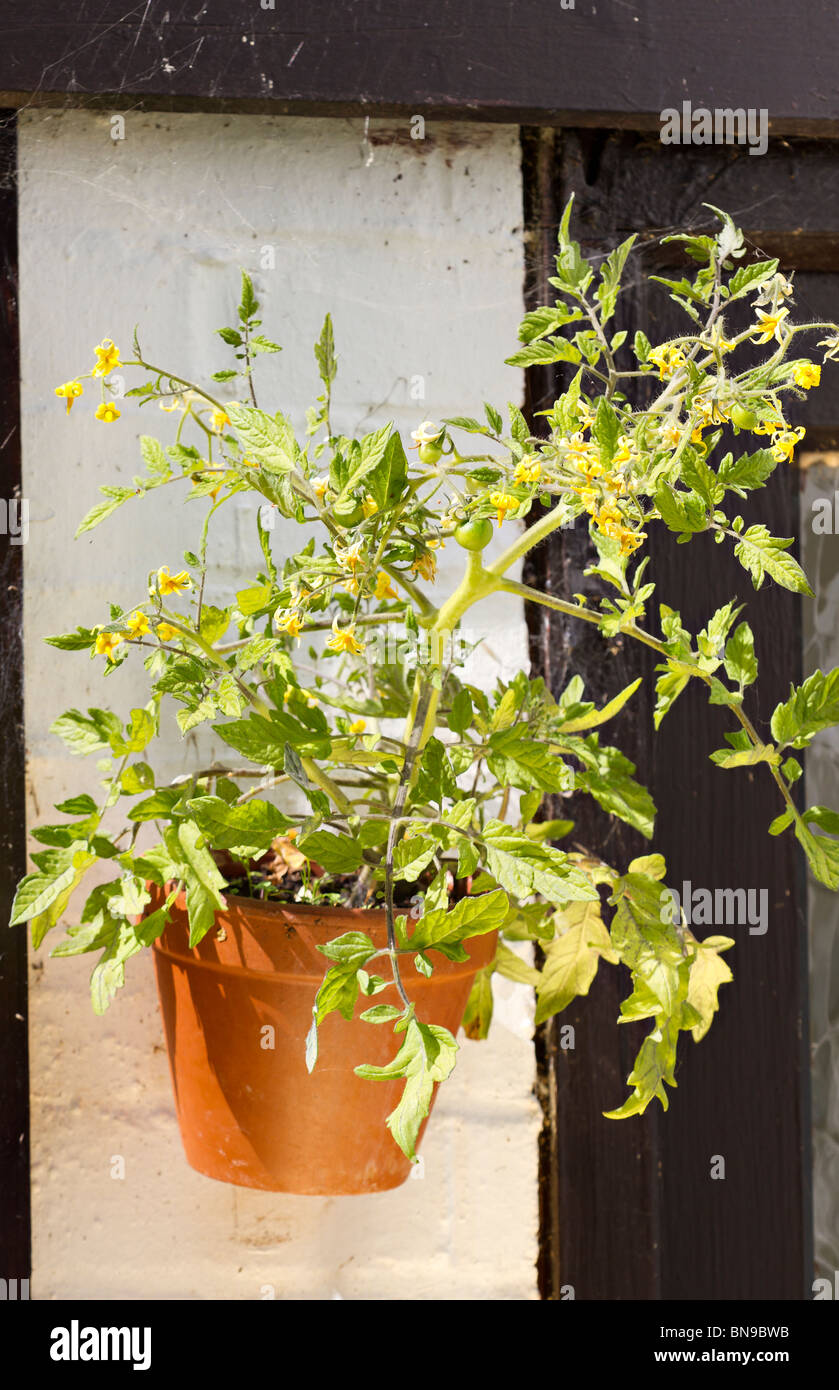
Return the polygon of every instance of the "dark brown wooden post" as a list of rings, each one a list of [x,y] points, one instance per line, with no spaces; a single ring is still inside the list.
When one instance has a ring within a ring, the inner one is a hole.
[[[765,830],[777,807],[764,777],[723,775],[708,759],[728,725],[697,689],[685,691],[651,744],[654,672],[647,654],[613,642],[617,661],[605,663],[602,638],[542,609],[532,620],[532,655],[557,690],[578,670],[597,700],[615,692],[633,673],[645,675],[640,698],[614,722],[614,740],[632,757],[654,794],[659,813],[654,845],[667,857],[670,883],[768,890],[769,926],[765,936],[735,926],[734,984],[722,990],[721,1014],[699,1048],[685,1037],[670,1111],[615,1124],[601,1117],[624,1093],[622,1080],[637,1042],[634,1028],[614,1026],[622,992],[613,972],[603,971],[589,997],[564,1016],[576,1029],[576,1048],[563,1053],[553,1024],[542,1040],[543,1088],[554,1128],[551,1181],[545,1184],[545,1230],[556,1242],[543,1268],[543,1295],[556,1298],[570,1284],[578,1298],[799,1299],[808,1295],[812,1278],[804,867],[791,839],[769,839]],[[533,295],[550,293],[539,281],[551,222],[572,190],[577,194],[577,230],[586,253],[597,257],[634,229],[650,242],[643,268],[674,260],[659,244],[661,235],[685,223],[710,225],[703,201],[726,207],[749,229],[755,225],[742,209],[747,193],[764,216],[749,240],[794,267],[795,228],[830,227],[839,213],[823,195],[827,149],[811,147],[812,164],[787,145],[758,161],[737,150],[667,149],[639,136],[564,133],[550,162],[544,136],[532,131],[526,141],[530,164],[542,171],[541,221],[534,231]],[[650,539],[659,598],[681,611],[687,629],[696,633],[720,603],[735,595],[746,605],[761,664],[759,694],[751,713],[763,722],[800,671],[800,600],[783,590],[764,588],[758,595],[728,549],[703,535],[684,547],[660,527]],[[546,554],[534,559],[533,582],[567,593],[595,588],[581,573],[591,557],[587,535],[580,529],[559,533]],[[640,276],[623,302],[623,322],[640,323],[655,342],[681,331],[678,309]],[[776,535],[798,536],[798,486],[794,469],[779,469],[755,508]],[[580,806],[575,836],[622,863],[641,847],[638,837],[621,829],[611,832],[600,814]],[[798,287],[804,298],[836,295],[831,277],[805,277]],[[765,195],[797,177],[795,192],[774,200]],[[716,1155],[725,1159],[725,1180],[710,1177]],[[826,270],[834,253],[828,236],[820,248]],[[553,386],[543,376],[532,392],[543,399]],[[809,263],[817,263],[818,237],[809,241]]]
[[[29,1090],[27,1028],[27,954],[25,926],[10,930],[6,926],[17,881],[25,871],[25,753],[23,723],[22,607],[23,545],[12,543],[12,527],[7,524],[0,536],[0,717],[3,726],[0,741],[0,1192],[0,1279],[28,1279],[30,1270],[29,1153]],[[17,263],[17,197],[16,114],[5,109],[0,112],[0,497],[7,522],[9,500],[21,497],[21,467]]]

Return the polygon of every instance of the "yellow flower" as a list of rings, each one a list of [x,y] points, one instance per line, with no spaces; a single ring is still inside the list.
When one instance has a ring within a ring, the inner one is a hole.
[[[496,508],[497,514],[497,521],[500,526],[505,519],[507,512],[518,508],[520,504],[520,500],[511,494],[500,492],[496,492],[490,495],[490,503]]]
[[[303,624],[302,619],[300,614],[294,610],[290,610],[277,620],[277,625],[278,629],[287,633],[299,642]]]
[[[178,630],[168,623],[162,622],[157,625],[155,631],[158,639],[163,642],[168,642],[178,636]]]
[[[804,389],[820,386],[821,369],[819,365],[807,362],[798,364],[795,368],[793,374],[795,383]]]
[[[104,377],[120,365],[119,350],[111,339],[105,338],[95,349],[97,360],[92,372],[93,376]]]
[[[148,616],[141,610],[134,610],[125,621],[125,626],[126,636],[131,640],[136,639],[149,633],[150,627]]]
[[[703,431],[704,425],[700,424],[693,429],[690,438],[692,444],[701,444],[703,439]]]
[[[323,476],[312,479],[312,488],[316,495],[322,500],[326,492],[329,485],[328,477]]]
[[[73,404],[74,400],[83,394],[83,387],[79,380],[75,379],[62,384],[55,388],[55,394],[60,397],[66,398],[66,412],[69,414]]]
[[[102,402],[97,408],[95,415],[96,419],[106,423],[110,423],[120,418],[121,413],[113,402]]]
[[[594,447],[587,441],[581,431],[575,431],[567,442],[566,446],[572,455],[588,456]]]
[[[517,465],[514,471],[513,481],[518,484],[534,483],[540,480],[542,472],[542,464],[537,455],[530,454],[524,456]]]
[[[670,423],[662,428],[661,433],[662,442],[668,447],[672,448],[677,446],[681,437],[681,430],[678,424],[674,423]]]
[[[122,633],[108,632],[99,632],[96,638],[96,652],[101,655],[104,654],[110,660],[113,652],[116,648],[124,639]]]
[[[163,595],[176,594],[189,587],[191,582],[188,572],[183,570],[175,575],[171,575],[168,567],[164,566],[157,571],[158,590]]]
[[[444,431],[444,427],[438,425],[431,421],[424,421],[417,430],[411,433],[411,438],[414,440],[417,447],[430,443],[436,443],[441,437]]]
[[[819,341],[818,346],[824,346],[826,350],[824,356],[824,360],[832,359],[835,360],[839,357],[839,331],[835,334],[831,335],[825,339]]]
[[[684,365],[685,359],[684,355],[680,349],[673,345],[665,344],[658,347],[651,349],[648,355],[648,361],[658,368],[660,378],[665,379],[674,375],[678,368]]]
[[[782,418],[778,418],[766,420],[753,427],[751,432],[760,435],[772,435],[777,431],[787,429],[786,423]]]
[[[389,575],[384,571],[379,571],[376,580],[374,595],[377,600],[388,598],[398,599],[398,592],[393,586]]]
[[[366,520],[373,515],[379,510],[377,502],[369,495],[364,500],[362,504],[363,515]]]
[[[359,590],[359,582],[354,576],[349,578],[345,581],[343,586],[346,592],[353,596],[357,594]]]
[[[620,546],[622,554],[631,554],[635,550],[641,546],[646,538],[646,533],[642,532],[634,532],[623,528],[620,534]]]
[[[412,573],[421,577],[430,583],[436,579],[437,567],[436,557],[429,551],[415,559],[412,565]]]
[[[633,456],[632,441],[625,437],[621,437],[618,441],[617,446],[617,450],[612,460],[612,466],[619,465],[629,462]]]
[[[773,337],[780,342],[782,338],[781,330],[784,319],[789,315],[789,310],[784,307],[777,309],[772,313],[758,309],[756,313],[760,321],[752,330],[757,343],[764,344],[770,341]]]
[[[349,734],[358,735],[364,732],[366,728],[366,721],[360,717],[349,726]]]
[[[805,430],[802,426],[794,430],[778,431],[772,435],[772,454],[777,462],[791,461],[795,447],[805,434]]]
[[[212,411],[211,418],[211,427],[216,433],[221,433],[225,427],[231,425],[231,421],[226,408],[216,408]],[[233,406],[238,403],[232,401],[229,405]]]
[[[341,629],[338,624],[338,619],[334,618],[332,625],[332,635],[327,641],[326,645],[328,649],[342,653],[360,654],[364,649],[364,645],[357,640],[355,633],[355,623],[351,622],[347,628]]]

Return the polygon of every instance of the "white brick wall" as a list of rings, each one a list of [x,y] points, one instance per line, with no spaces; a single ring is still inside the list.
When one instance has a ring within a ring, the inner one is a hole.
[[[479,411],[481,400],[520,399],[520,377],[501,363],[512,348],[521,311],[522,252],[519,149],[514,127],[429,125],[425,142],[411,142],[406,126],[374,122],[366,142],[362,121],[126,114],[125,141],[112,143],[108,115],[39,112],[22,117],[21,273],[25,492],[31,504],[31,537],[25,551],[27,698],[32,814],[41,819],[63,795],[93,787],[93,769],[65,757],[47,726],[65,704],[109,703],[126,710],[132,693],[126,669],[102,685],[99,664],[43,646],[43,635],[103,618],[106,600],[137,602],[150,564],[177,564],[197,533],[199,514],[166,491],[118,514],[91,536],[73,544],[71,534],[101,482],[130,477],[138,466],[137,433],[166,433],[172,418],[126,401],[122,420],[109,427],[94,422],[87,394],[66,421],[51,387],[89,364],[93,345],[108,334],[127,349],[136,322],[148,358],[205,375],[228,363],[212,328],[232,320],[240,264],[253,271],[266,302],[265,328],[286,350],[262,370],[275,398],[299,424],[316,388],[311,346],[326,310],[333,312],[340,360],[335,421],[349,430],[393,419],[406,431],[423,418]],[[91,960],[50,961],[41,952],[32,969],[32,1061],[34,1192],[34,1297],[190,1298],[435,1298],[527,1299],[535,1297],[537,1108],[532,1097],[533,1053],[521,1020],[515,1034],[500,1027],[486,1045],[464,1043],[455,1076],[443,1089],[425,1145],[425,1177],[391,1193],[363,1198],[292,1198],[233,1189],[193,1174],[181,1156],[149,960],[132,961],[126,990],[103,1020],[90,1013],[85,984]],[[492,651],[510,673],[527,660],[522,614],[511,599],[484,611]],[[254,558],[250,512],[227,525],[213,582],[232,590]],[[215,745],[205,731],[183,743],[174,735],[158,768],[171,774]],[[259,270],[260,248],[274,246],[276,269]],[[426,401],[412,403],[407,384],[424,377]],[[114,1154],[125,1158],[125,1180],[109,1177]],[[489,679],[497,667],[485,656],[479,670]]]

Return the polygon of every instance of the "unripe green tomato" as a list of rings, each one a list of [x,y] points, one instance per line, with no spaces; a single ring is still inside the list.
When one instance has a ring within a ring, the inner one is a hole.
[[[730,416],[732,423],[739,428],[746,430],[752,430],[758,423],[758,418],[754,411],[748,409],[736,403],[731,409]]]
[[[487,518],[474,519],[461,523],[455,530],[455,538],[459,545],[469,551],[476,552],[484,550],[492,538],[493,528],[491,521]]]
[[[350,529],[358,525],[362,519],[364,514],[362,505],[358,504],[347,512],[344,511],[336,512],[336,519],[343,528]]]
[[[437,444],[427,443],[420,446],[419,451],[419,458],[422,463],[428,465],[433,465],[437,463],[442,455],[442,450]]]

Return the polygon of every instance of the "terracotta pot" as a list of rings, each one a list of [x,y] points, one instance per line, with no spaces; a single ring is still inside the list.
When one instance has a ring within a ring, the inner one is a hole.
[[[365,931],[378,947],[386,944],[385,911],[292,906],[229,896],[226,912],[217,914],[217,927],[190,951],[184,895],[173,909],[173,919],[153,949],[179,1124],[187,1160],[195,1169],[215,1179],[249,1187],[304,1194],[368,1193],[399,1186],[412,1169],[386,1128],[385,1119],[397,1103],[405,1082],[359,1079],[352,1069],[360,1063],[385,1064],[395,1055],[401,1039],[390,1026],[365,1023],[357,1016],[373,1003],[399,1003],[394,985],[371,998],[360,997],[352,1022],[331,1013],[319,1028],[319,1058],[311,1076],[305,1066],[305,1042],[317,987],[329,962],[315,947],[349,930]],[[493,957],[496,932],[465,942],[470,962],[454,963],[436,954],[433,976],[427,980],[414,969],[412,956],[403,957],[402,974],[420,1019],[458,1031],[475,973]],[[148,912],[163,901],[157,888]]]

